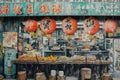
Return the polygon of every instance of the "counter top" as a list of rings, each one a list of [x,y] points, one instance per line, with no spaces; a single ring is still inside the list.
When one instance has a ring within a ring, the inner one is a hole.
[[[66,61],[68,60],[60,61],[44,61],[38,60],[40,61],[34,60],[13,60],[12,63],[17,64],[94,64],[98,65],[103,64],[107,64],[108,65],[113,63],[110,61],[101,60],[89,61]]]

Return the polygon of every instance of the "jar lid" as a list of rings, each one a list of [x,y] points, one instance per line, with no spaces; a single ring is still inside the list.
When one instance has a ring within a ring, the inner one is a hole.
[[[59,71],[59,76],[64,76],[64,71]]]
[[[56,76],[56,70],[51,70],[51,76]]]
[[[38,73],[35,74],[37,75],[44,75],[44,73],[42,72]]]
[[[19,71],[18,74],[26,74],[26,71]]]
[[[80,70],[87,70],[91,71],[91,69],[89,68],[83,68]]]

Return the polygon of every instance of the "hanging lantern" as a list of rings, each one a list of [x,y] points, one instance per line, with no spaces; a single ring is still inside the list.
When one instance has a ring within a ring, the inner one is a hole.
[[[77,21],[74,19],[70,17],[66,18],[62,21],[62,28],[64,33],[68,35],[72,35],[76,32],[77,28]]]
[[[56,27],[56,21],[54,19],[47,17],[48,18],[43,18],[40,22],[40,27],[41,29],[48,39],[52,38],[51,37],[51,34],[55,31]]]
[[[25,23],[25,29],[31,32],[33,32],[37,30],[38,26],[38,25],[37,21],[33,20],[27,20]]]
[[[84,28],[85,32],[92,35],[97,33],[99,30],[99,21],[95,18],[92,17],[85,19],[84,24]]]
[[[117,23],[113,20],[106,20],[103,25],[103,29],[107,32],[109,33],[114,32],[117,30]]]
[[[51,34],[55,31],[56,27],[56,21],[55,20],[48,17],[47,18],[43,18],[40,22],[40,27],[42,31],[46,34]]]

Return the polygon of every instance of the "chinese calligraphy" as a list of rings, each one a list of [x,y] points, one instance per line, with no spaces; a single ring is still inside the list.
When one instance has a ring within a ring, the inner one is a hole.
[[[67,25],[64,27],[68,30],[71,30],[71,21],[70,20],[66,20]]]
[[[21,8],[22,8],[20,4],[15,4],[13,9],[13,13],[18,14],[22,14]]]
[[[51,6],[51,10],[53,13],[60,13],[61,12],[61,8],[60,4],[54,4]],[[49,12],[49,8],[50,6],[46,5],[48,4],[44,4],[40,6],[40,12],[44,13],[45,14]]]
[[[28,12],[29,14],[33,13],[33,5],[32,4],[28,4],[27,14]]]
[[[44,29],[50,30],[48,29],[50,29],[49,26],[50,20],[44,20],[43,25],[44,25]]]
[[[90,19],[86,20],[87,24],[85,25],[88,27],[94,27],[94,21],[92,20],[88,20]]]
[[[40,6],[40,12],[45,13],[43,14],[48,13],[49,9],[48,11],[48,5],[46,4],[44,4]]]
[[[61,12],[61,8],[60,4],[53,4],[52,7],[52,12],[59,13]]]
[[[6,14],[4,15],[8,14],[9,8],[9,6],[7,5],[3,5],[5,6],[0,6],[0,14]]]
[[[120,7],[119,5],[120,3],[110,3],[112,2],[108,3],[107,2],[105,3],[93,3],[95,2],[90,3],[86,2],[82,3],[81,2],[67,3],[59,2],[61,3],[55,2],[40,2],[36,3],[32,2],[31,3],[25,2],[24,3],[22,2],[20,3],[0,3],[0,15],[7,15],[11,16],[18,15],[18,16],[20,15],[27,16],[28,14],[37,15],[54,15],[58,14],[63,15],[111,15],[116,14],[114,15],[119,15],[120,11],[119,9]]]

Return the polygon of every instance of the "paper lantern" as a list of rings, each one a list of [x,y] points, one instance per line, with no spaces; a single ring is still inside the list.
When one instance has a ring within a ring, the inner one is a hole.
[[[103,30],[104,28],[105,32],[112,33],[110,32],[115,32],[117,29],[117,23],[113,20],[106,20],[103,25]]]
[[[85,32],[92,35],[97,33],[99,30],[99,21],[95,18],[92,17],[85,19],[84,24],[84,28]]]
[[[70,35],[74,34],[76,32],[77,28],[77,22],[74,18],[68,17],[69,18],[65,18],[62,22],[62,28],[64,33]]]
[[[31,20],[27,20],[25,23],[25,29],[31,32],[33,32],[37,30],[38,26],[38,25],[37,21],[33,20],[29,19]]]
[[[40,22],[40,27],[42,31],[46,34],[51,34],[55,31],[56,27],[56,21],[54,19],[47,17],[48,18],[43,18]]]

